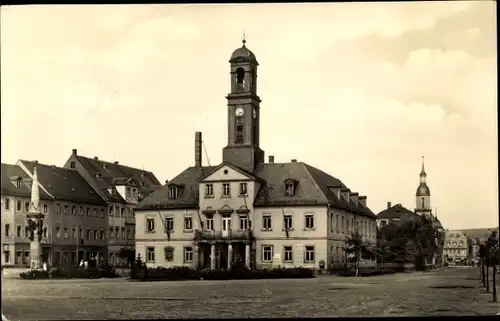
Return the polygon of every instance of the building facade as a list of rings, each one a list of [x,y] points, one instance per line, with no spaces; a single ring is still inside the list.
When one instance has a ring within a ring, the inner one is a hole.
[[[468,238],[463,232],[459,231],[451,231],[447,230],[445,233],[444,255],[446,262],[451,265],[458,265],[467,264],[467,260],[469,256],[469,249]]]
[[[40,193],[40,205],[41,213],[45,215],[42,240],[42,260],[54,266],[65,264],[76,264],[82,259],[88,259],[95,258],[99,262],[106,258],[107,250],[105,234],[106,224],[105,210],[107,209],[106,203],[94,190],[76,171],[54,166],[41,164],[36,161],[19,160],[15,165],[2,164],[2,171],[7,173],[6,177],[2,172],[2,222],[3,226],[2,245],[4,254],[2,258],[2,264],[20,266],[29,265],[29,235],[26,215],[29,211],[30,197],[30,191],[35,166],[37,170]]]
[[[244,44],[234,51],[230,60],[231,87],[228,96],[228,142],[223,151],[223,162],[217,166],[203,166],[201,153],[202,137],[198,131],[195,135],[195,164],[185,170],[154,193],[140,202],[136,209],[136,252],[143,257],[148,266],[174,266],[183,265],[198,268],[228,268],[233,264],[243,264],[248,267],[299,266],[314,268],[325,268],[343,264],[346,259],[342,249],[350,232],[358,230],[365,240],[374,243],[376,239],[376,217],[366,204],[366,197],[353,192],[338,179],[308,164],[294,160],[284,163],[275,163],[273,155],[264,163],[264,152],[260,147],[260,99],[257,93],[257,71],[258,63],[255,56]]]
[[[126,264],[126,259],[119,256],[119,251],[125,248],[133,249],[135,245],[135,208],[139,201],[145,198],[162,185],[152,172],[147,171],[122,165],[117,161],[113,162],[109,162],[101,160],[97,157],[90,158],[78,154],[76,149],[74,149],[63,167],[75,170],[86,180],[107,204],[105,212],[106,221],[106,236],[108,244],[108,263],[112,265],[119,265]]]

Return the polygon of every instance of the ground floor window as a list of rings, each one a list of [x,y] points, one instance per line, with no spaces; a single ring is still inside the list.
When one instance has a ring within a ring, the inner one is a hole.
[[[172,247],[165,247],[164,251],[165,253],[165,260],[168,261],[173,261],[174,259],[174,248]]]
[[[284,249],[284,262],[290,263],[293,262],[293,257],[292,246],[285,246]]]
[[[262,261],[265,262],[272,262],[273,256],[273,246],[271,245],[266,245],[262,246]]]
[[[11,263],[9,262],[10,260],[10,251],[4,251],[4,263]]]
[[[192,247],[185,247],[184,250],[184,261],[185,263],[189,263],[193,262],[193,251]]]
[[[305,249],[305,253],[304,262],[307,263],[312,263],[315,261],[315,257],[314,246],[306,246]]]
[[[155,248],[153,247],[147,247],[146,252],[146,256],[147,262],[151,262],[151,263],[155,262]]]
[[[23,264],[28,264],[30,259],[30,253],[29,251],[25,251],[24,253]]]

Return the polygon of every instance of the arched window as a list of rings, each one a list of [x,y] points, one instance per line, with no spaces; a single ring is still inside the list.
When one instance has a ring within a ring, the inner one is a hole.
[[[237,68],[236,73],[236,84],[242,84],[244,83],[244,79],[245,73],[244,69],[240,67],[241,68]]]

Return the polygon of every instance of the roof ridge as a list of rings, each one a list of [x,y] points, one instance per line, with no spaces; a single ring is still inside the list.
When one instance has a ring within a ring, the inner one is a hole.
[[[78,157],[93,161],[96,161],[108,164],[113,165],[119,166],[134,170],[138,171],[145,172],[153,174],[152,171],[136,168],[138,167],[133,167],[126,165],[109,161],[100,159],[96,159],[89,157],[81,155],[76,155],[76,157]]]
[[[326,186],[328,185],[323,182],[318,183],[317,179],[310,171],[311,166],[314,169],[316,169],[314,167],[307,164],[308,163],[302,162],[298,162],[298,164],[301,164],[305,169],[305,171],[307,174],[316,185],[319,189],[321,193],[330,204],[330,200],[321,186],[321,184],[322,184]]]

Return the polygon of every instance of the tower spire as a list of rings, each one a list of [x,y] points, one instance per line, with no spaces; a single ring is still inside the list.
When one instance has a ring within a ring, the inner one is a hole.
[[[243,47],[245,47],[246,41],[246,36],[245,29],[243,29],[243,38],[242,39]]]
[[[422,164],[420,176],[421,174],[421,176],[426,175],[424,163],[424,156],[422,156]]]

